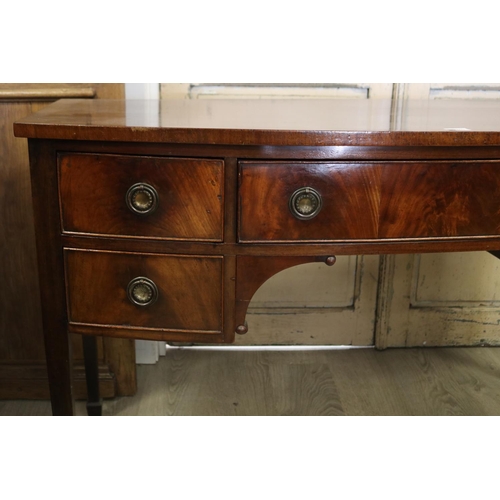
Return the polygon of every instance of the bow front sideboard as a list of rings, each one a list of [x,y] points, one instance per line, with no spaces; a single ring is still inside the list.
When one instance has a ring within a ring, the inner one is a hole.
[[[73,415],[72,373],[69,333],[83,333],[89,398],[88,414],[101,414],[94,347],[96,336],[202,343],[230,343],[246,332],[245,311],[257,289],[277,272],[302,263],[321,261],[333,266],[336,255],[381,254],[464,251],[500,251],[500,104],[493,101],[411,101],[406,107],[400,130],[390,130],[390,120],[380,118],[391,106],[384,100],[182,100],[148,101],[62,100],[13,125],[16,136],[29,139],[29,146],[45,341],[53,414]]]

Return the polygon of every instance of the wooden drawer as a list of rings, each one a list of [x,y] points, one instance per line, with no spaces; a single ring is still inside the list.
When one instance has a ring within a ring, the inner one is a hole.
[[[239,241],[294,241],[299,240],[316,241],[373,238],[377,238],[379,204],[380,170],[371,164],[283,162],[266,163],[264,162],[240,162],[239,212]],[[291,197],[301,188],[307,187],[314,189],[321,198],[322,207],[316,217],[309,219],[300,219],[293,215],[289,205]]]
[[[118,327],[127,329],[152,329],[175,332],[190,332],[206,334],[219,334],[222,330],[222,257],[175,256],[169,255],[122,253],[118,252],[64,249],[69,323],[73,324]],[[151,298],[153,302],[147,305],[134,304],[133,297],[140,300]],[[157,289],[156,298],[151,295],[151,287]],[[133,282],[138,278],[142,280]]]
[[[60,196],[63,232],[124,237],[156,238],[174,240],[223,241],[223,161],[217,160],[95,154],[78,154],[60,153],[58,159],[60,182]],[[134,208],[145,209],[143,214]]]
[[[240,162],[239,221],[239,241],[319,241],[373,239],[442,238],[500,234],[500,161],[477,160],[473,161],[406,161],[351,163],[324,163],[282,162],[270,163]],[[298,189],[308,187],[315,191],[321,198],[321,208],[316,216],[310,219],[301,219],[294,216],[290,207],[290,200]]]
[[[379,238],[387,238],[462,237],[480,235],[500,235],[500,161],[479,160],[475,161],[393,162],[381,166],[382,176]]]

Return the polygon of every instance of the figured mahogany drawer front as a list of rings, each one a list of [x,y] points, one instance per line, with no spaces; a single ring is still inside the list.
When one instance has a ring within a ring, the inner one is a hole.
[[[371,164],[282,162],[265,163],[252,162],[240,162],[239,215],[239,241],[281,241],[314,240],[318,241],[344,239],[375,238],[377,234],[379,199],[380,171]],[[300,214],[294,213],[291,201],[300,209],[300,202],[308,201],[308,197],[312,198],[313,205],[309,207],[309,215],[316,209],[318,214],[310,218],[301,218]],[[309,188],[309,192],[303,193],[297,192],[302,188]],[[319,203],[315,202],[313,196],[319,197]]]
[[[181,240],[222,241],[223,213],[223,162],[218,160],[89,154],[68,154],[59,154],[60,195],[63,231],[67,233],[83,233],[113,236],[140,237]]]
[[[477,161],[448,161],[337,163],[276,162],[272,163],[240,162],[239,215],[239,241],[279,241],[312,240],[317,241],[386,238],[402,239],[408,238],[457,237],[500,234],[500,161],[481,160]]]
[[[158,329],[166,331],[217,334],[222,330],[222,257],[175,256],[152,254],[141,254],[64,249],[69,322],[75,324],[114,326],[124,328]]]
[[[414,237],[418,238],[431,237],[450,237],[500,234],[500,161],[412,162],[388,164],[382,166],[382,176],[379,238]]]

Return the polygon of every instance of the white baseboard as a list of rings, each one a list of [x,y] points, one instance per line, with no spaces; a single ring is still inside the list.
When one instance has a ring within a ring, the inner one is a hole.
[[[158,361],[160,356],[164,356],[166,353],[166,346],[165,342],[150,341],[140,340],[135,340],[136,364],[156,364]]]

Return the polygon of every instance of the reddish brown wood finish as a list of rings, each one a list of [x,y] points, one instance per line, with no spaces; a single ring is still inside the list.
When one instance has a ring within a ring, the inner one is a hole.
[[[69,323],[78,324],[116,326],[122,329],[130,329],[130,337],[134,337],[134,328],[163,330],[163,338],[169,340],[168,331],[178,332],[216,334],[222,332],[222,257],[171,256],[150,254],[146,255],[124,253],[84,251],[65,249],[65,264],[67,284]],[[130,281],[138,277],[146,277],[153,281],[158,288],[158,299],[150,305],[140,306],[133,304],[127,297],[127,287]]]
[[[45,364],[34,363],[28,364],[24,363],[0,364],[0,384],[2,384],[2,399],[46,399],[50,398],[50,391],[49,382],[47,374],[47,368]],[[110,371],[109,365],[101,362],[99,364],[99,385],[100,393],[103,398],[112,398],[116,396],[117,390],[117,383],[115,371]],[[73,366],[73,378],[74,382],[72,390],[75,399],[87,399],[86,377],[84,365],[76,362]],[[130,340],[106,338],[111,345],[115,341],[130,342]],[[21,397],[26,394],[30,396]]]
[[[484,161],[458,162],[388,163],[383,167],[382,174],[380,220],[379,238],[432,237],[439,237],[500,234],[500,161]]]
[[[239,210],[239,237],[242,242],[273,240],[278,241],[316,241],[362,239],[372,239],[377,237],[381,165],[346,163],[263,163],[241,162],[240,167]],[[310,187],[319,192],[323,202],[322,208],[317,216],[309,220],[298,220],[289,209],[289,200],[293,193],[301,187]]]
[[[214,160],[108,155],[94,155],[60,154],[59,159],[60,181],[60,194],[64,232],[75,232],[118,236],[222,241],[223,205],[223,162]],[[128,189],[136,183],[147,183],[157,190],[159,199],[158,208],[152,213],[144,215],[135,213],[128,208],[125,201]]]
[[[244,162],[240,164],[240,242],[287,241],[324,241],[365,239],[451,237],[500,234],[500,185],[497,180],[500,174],[500,161],[464,161],[442,162],[333,163],[264,163]],[[316,189],[322,197],[323,207],[317,216],[309,220],[297,220],[288,208],[288,201],[296,189],[307,186]]]
[[[44,316],[44,328],[54,413],[72,413],[68,331],[94,335],[189,342],[233,342],[236,327],[243,325],[248,304],[260,285],[281,269],[339,254],[461,251],[476,250],[500,251],[500,105],[496,103],[408,103],[407,130],[394,133],[379,125],[380,103],[332,102],[201,102],[163,102],[155,115],[146,117],[140,103],[60,103],[16,125],[16,133],[33,138],[30,143]],[[183,213],[172,227],[151,219],[129,220],[123,198],[131,183],[151,181],[163,199],[161,185],[174,179],[177,190],[170,198]],[[291,193],[306,185],[321,192],[324,207],[316,218],[303,221],[292,217],[288,205]],[[124,295],[128,282],[139,274],[152,278],[160,290],[158,302],[144,308],[132,305]],[[443,131],[445,127],[470,127],[471,132]],[[153,179],[142,178],[153,171],[159,174]],[[216,196],[218,209],[208,205]]]
[[[218,344],[228,342],[227,337],[223,333],[203,332],[199,333],[182,331],[165,331],[158,329],[135,328],[127,327],[121,327],[110,325],[93,325],[69,323],[68,330],[72,333],[82,334],[92,336],[104,336],[105,338],[140,339],[153,341],[170,342],[184,342],[195,343]]]
[[[235,326],[237,333],[243,334],[247,332],[245,325],[245,318],[248,307],[252,298],[255,293],[266,281],[279,272],[292,267],[307,263],[322,261],[330,265],[335,262],[334,257],[289,256],[278,259],[266,256],[237,256],[236,271],[237,280],[236,289]]]
[[[27,141],[13,137],[13,122],[41,109],[55,99],[71,97],[120,98],[124,97],[124,84],[4,84],[0,83],[0,273],[3,281],[0,290],[0,399],[49,399],[44,342],[33,215],[33,209]],[[108,398],[117,395],[133,395],[136,389],[135,374],[135,348],[133,340],[107,339],[98,339],[99,352],[101,393]],[[77,398],[85,397],[84,385],[78,381],[78,367],[82,361],[82,340],[80,336],[73,336],[72,343],[75,366],[75,393]]]
[[[74,410],[73,387],[73,365],[72,348],[67,327],[66,296],[60,222],[59,206],[57,194],[58,189],[55,152],[48,143],[30,142],[29,149],[35,224],[37,239],[37,251],[43,326],[45,350],[53,415],[72,415]]]
[[[63,100],[36,114],[14,124],[16,136],[45,139],[193,144],[199,145],[208,144],[250,146],[341,146],[427,147],[446,146],[500,146],[499,101],[478,101],[408,100],[405,107],[406,117],[404,131],[389,131],[389,119],[382,120],[390,105],[382,99],[356,100],[350,99],[284,100],[205,100],[162,100],[157,110],[136,101],[126,102],[119,100]],[[452,128],[466,128],[470,131],[457,131]]]

